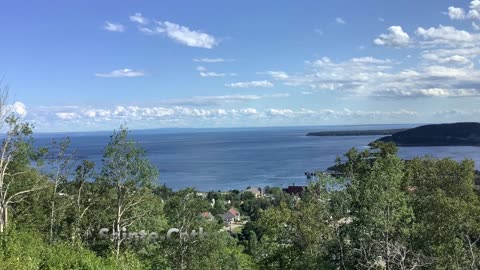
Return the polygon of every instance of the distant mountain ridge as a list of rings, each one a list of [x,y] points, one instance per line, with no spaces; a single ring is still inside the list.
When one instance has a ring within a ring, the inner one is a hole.
[[[373,130],[352,130],[328,131],[314,132],[310,132],[305,136],[362,136],[383,135],[390,135],[403,131],[408,130],[404,128],[402,129],[395,129]]]
[[[472,122],[459,122],[461,123],[438,124],[426,125],[391,134],[393,135],[382,137],[376,141],[393,142],[400,146],[480,146],[480,123]]]

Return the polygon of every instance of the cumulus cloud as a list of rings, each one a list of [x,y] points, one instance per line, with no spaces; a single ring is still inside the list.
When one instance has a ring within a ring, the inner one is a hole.
[[[267,73],[275,80],[289,86],[299,87],[302,91],[306,88],[317,91],[323,90],[338,91],[340,95],[357,96],[366,96],[396,98],[454,97],[480,96],[480,72],[472,65],[471,60],[468,56],[477,56],[480,52],[479,48],[463,48],[454,50],[448,49],[425,51],[422,56],[426,64],[413,68],[400,69],[399,64],[388,59],[379,59],[372,57],[353,58],[342,62],[335,62],[326,57],[306,62],[308,72],[304,73],[288,74],[284,72],[273,72]]]
[[[63,120],[70,120],[77,119],[81,117],[79,114],[72,112],[58,112],[54,114],[56,115],[58,119]]]
[[[130,21],[143,25],[145,25],[149,23],[149,20],[141,15],[143,14],[138,12],[128,18],[130,19]]]
[[[455,20],[460,20],[465,19],[465,11],[461,8],[450,6],[449,8],[448,6],[448,11],[447,13],[450,18],[450,19]]]
[[[473,19],[480,19],[480,0],[474,0],[470,2],[470,9],[467,15],[468,18]]]
[[[114,23],[107,21],[106,21],[104,25],[103,24],[103,29],[107,31],[114,32],[123,32],[125,31],[125,27],[121,24]]]
[[[207,118],[242,116],[242,115],[246,116],[260,114],[255,108],[230,109],[216,108],[209,109],[178,106],[172,107],[152,107],[130,106],[117,106],[111,109],[99,108],[93,108],[89,107],[85,108],[78,107],[72,108],[68,111],[55,112],[54,114],[57,120],[68,121],[88,121],[92,120],[97,121],[108,121],[129,120],[127,121],[139,120],[148,121],[146,120],[184,119]]]
[[[480,0],[474,0],[470,2],[468,13],[462,8],[450,6],[448,9],[448,12],[445,13],[451,18],[449,19],[456,20],[461,20],[465,19],[480,20]]]
[[[7,110],[12,112],[21,117],[25,117],[27,114],[27,109],[26,105],[22,102],[17,101],[12,104],[8,106]]]
[[[456,46],[466,47],[471,46],[473,42],[478,42],[480,39],[480,35],[476,34],[472,34],[464,30],[459,30],[454,27],[450,26],[445,26],[441,25],[438,27],[431,27],[427,29],[420,27],[416,30],[415,34],[423,39],[420,43],[423,46],[436,46],[440,45],[453,47]]]
[[[225,86],[235,88],[267,88],[274,87],[274,84],[266,80],[262,80],[264,81],[257,81],[239,82],[226,84]]]
[[[421,55],[424,59],[442,64],[463,65],[469,65],[469,66],[473,65],[473,62],[468,58],[464,56],[460,55],[455,55],[447,56],[443,57],[438,54],[437,55],[437,51],[432,51],[434,52],[426,52]]]
[[[390,26],[388,29],[388,33],[386,34],[382,34],[377,38],[373,40],[374,44],[381,46],[399,47],[403,47],[408,46],[408,45],[410,41],[410,36],[405,32],[403,30],[401,26]]]
[[[96,77],[107,78],[111,78],[130,77],[141,77],[146,75],[143,72],[139,71],[132,70],[132,69],[125,68],[123,69],[113,70],[113,71],[106,73],[96,73],[95,75]]]
[[[94,122],[113,122],[130,121],[134,122],[141,121],[157,121],[173,123],[192,123],[204,120],[209,121],[221,121],[228,122],[236,119],[241,121],[253,117],[267,121],[282,119],[298,119],[295,121],[309,119],[313,121],[320,119],[341,120],[356,119],[391,119],[397,117],[403,117],[412,118],[418,116],[418,112],[400,109],[391,111],[369,111],[342,109],[344,110],[322,109],[317,110],[305,108],[296,109],[290,108],[266,108],[261,110],[251,107],[230,109],[222,108],[210,108],[212,109],[179,106],[169,107],[163,107],[155,106],[151,107],[131,106],[117,106],[112,108],[72,107],[62,111],[54,112],[52,121],[56,120],[64,122],[74,122],[77,124],[82,124]]]
[[[115,128],[122,123],[128,123],[131,128],[185,127],[226,126],[239,126],[293,124],[304,124],[311,125],[321,123],[342,123],[346,124],[357,123],[386,123],[424,120],[430,122],[448,119],[454,121],[476,121],[480,115],[480,110],[469,110],[454,108],[425,113],[412,110],[399,108],[383,110],[359,109],[304,108],[272,107],[261,108],[249,107],[226,108],[226,107],[207,108],[176,106],[131,106],[119,105],[110,108],[102,107],[83,107],[79,106],[59,107],[45,107],[34,109],[30,121],[34,122],[39,130],[44,130],[48,128],[55,130],[82,130],[100,128]]]
[[[320,90],[333,90],[360,91],[373,79],[389,69],[393,63],[390,59],[379,59],[372,57],[362,57],[349,59],[348,61],[336,62],[327,57],[324,57],[313,61],[307,61],[306,63],[310,72],[302,74],[288,74],[282,71],[270,71],[264,73],[270,75],[274,79],[281,82],[286,85],[291,86],[307,87],[311,89]]]

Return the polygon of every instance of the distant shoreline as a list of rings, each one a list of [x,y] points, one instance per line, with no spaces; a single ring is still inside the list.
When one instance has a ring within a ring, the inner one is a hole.
[[[305,135],[307,136],[366,136],[381,135],[385,136],[388,135],[392,135],[396,133],[408,130],[409,129],[383,129],[381,130],[354,130],[336,131],[332,131],[310,132]]]

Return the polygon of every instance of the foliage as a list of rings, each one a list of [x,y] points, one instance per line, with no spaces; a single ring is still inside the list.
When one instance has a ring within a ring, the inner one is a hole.
[[[475,185],[479,178],[472,160],[458,162],[448,159],[439,160],[427,157],[404,161],[397,156],[397,147],[390,143],[375,142],[369,150],[350,149],[333,167],[342,176],[336,177],[320,175],[310,183],[300,197],[288,194],[278,187],[266,187],[266,197],[255,198],[251,193],[237,190],[210,192],[204,197],[194,189],[172,190],[164,185],[156,185],[158,170],[150,163],[140,145],[132,140],[127,129],[122,127],[112,135],[100,165],[87,160],[77,161],[68,146],[68,140],[48,149],[34,149],[29,126],[10,118],[14,135],[9,143],[11,157],[2,181],[10,187],[1,189],[7,201],[14,194],[19,194],[8,204],[9,218],[8,230],[0,234],[0,270],[5,269],[480,269],[480,193]],[[231,207],[236,207],[248,221],[236,236],[223,231],[223,221],[217,222],[202,218],[200,213],[208,211],[218,218]],[[178,228],[182,235],[176,233],[172,239],[150,240],[115,237],[110,233],[122,231],[166,234],[169,228]],[[109,229],[109,239],[101,239],[98,232],[103,228]],[[194,230],[197,234],[201,229],[207,235],[183,237]],[[38,167],[46,156],[47,169]]]

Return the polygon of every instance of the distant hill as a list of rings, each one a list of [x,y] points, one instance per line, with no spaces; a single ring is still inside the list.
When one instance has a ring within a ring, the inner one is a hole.
[[[387,136],[381,138],[376,141],[390,142],[394,142],[399,146],[480,146],[480,123],[470,122],[464,122],[462,123],[438,124],[426,125],[406,130]]]
[[[408,130],[406,129],[388,129],[386,130],[356,130],[334,131],[309,132],[306,136],[362,136],[383,135],[390,135],[403,131]]]

